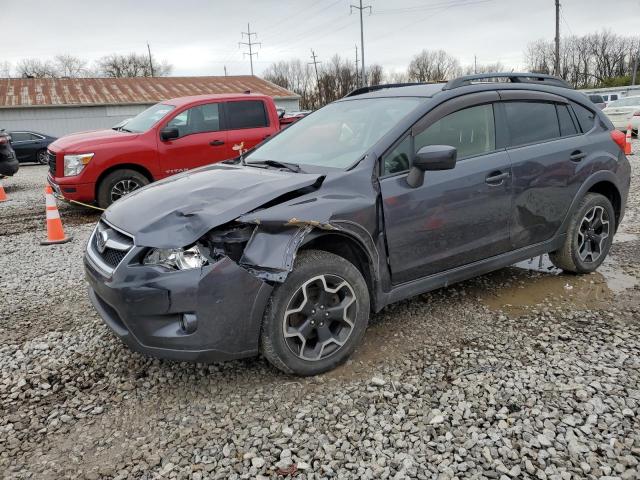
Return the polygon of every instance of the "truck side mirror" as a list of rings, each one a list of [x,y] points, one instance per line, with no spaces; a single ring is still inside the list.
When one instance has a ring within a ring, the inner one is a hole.
[[[164,127],[160,132],[160,137],[162,141],[167,141],[178,138],[180,134],[179,133],[179,129],[175,127]]]
[[[413,164],[407,177],[407,182],[410,187],[416,188],[422,185],[424,181],[424,171],[433,171],[453,169],[455,166],[457,158],[457,151],[455,147],[444,145],[430,145],[421,148],[417,153],[414,159]]]

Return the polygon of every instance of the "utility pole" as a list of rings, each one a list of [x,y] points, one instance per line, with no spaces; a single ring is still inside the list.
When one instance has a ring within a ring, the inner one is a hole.
[[[477,74],[477,55],[474,54],[474,74]]]
[[[228,76],[227,70],[227,66],[225,64],[224,67],[224,75],[225,77]]]
[[[633,59],[632,76],[632,80],[631,85],[636,85],[637,72],[638,68],[638,61],[640,57],[640,43],[639,41],[636,52],[632,52]]]
[[[555,20],[556,22],[555,26],[556,30],[555,41],[555,75],[560,76],[560,0],[555,0],[555,6],[556,16]]]
[[[154,70],[152,61],[152,57],[149,44],[147,41],[148,52],[149,62],[151,77],[154,77]]]
[[[363,87],[367,83],[366,79],[365,70],[364,42],[363,27],[363,10],[368,9],[371,15],[371,6],[363,6],[362,0],[359,0],[359,6],[350,5],[351,13],[355,9],[359,10],[360,18],[361,44],[361,67],[362,71],[361,80],[361,84]]]
[[[319,79],[318,71],[317,66],[318,63],[322,63],[321,61],[317,61],[317,56],[314,51],[315,50],[311,49],[311,57],[313,61],[308,63],[309,65],[312,64],[314,65],[315,73],[316,76],[318,93],[319,103],[320,105],[322,102],[322,98]]]
[[[257,34],[250,31],[250,26],[248,22],[247,27],[247,32],[241,32],[242,39],[246,34],[247,38],[247,42],[239,42],[239,49],[243,45],[248,46],[250,52],[243,52],[243,56],[248,55],[250,59],[251,73],[252,77],[254,75],[253,62],[253,55],[257,56],[258,52],[253,52],[253,46],[257,45],[261,46],[261,42],[256,42],[252,41],[252,36],[257,36]]]
[[[355,60],[356,80],[356,84],[360,84],[359,78],[360,78],[359,70],[358,63],[359,65],[358,52],[358,48],[356,44],[355,47]]]

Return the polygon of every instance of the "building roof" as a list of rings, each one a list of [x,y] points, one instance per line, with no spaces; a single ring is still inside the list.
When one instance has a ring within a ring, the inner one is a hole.
[[[40,79],[10,78],[0,78],[0,108],[112,105],[137,104],[149,104],[176,97],[206,94],[233,94],[247,92],[267,95],[276,99],[299,98],[297,94],[258,77],[244,76],[163,77],[105,78],[44,78]]]

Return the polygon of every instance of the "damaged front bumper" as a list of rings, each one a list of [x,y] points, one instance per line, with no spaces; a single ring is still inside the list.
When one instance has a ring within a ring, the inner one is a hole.
[[[85,269],[91,301],[109,328],[133,350],[156,357],[179,360],[208,362],[246,357],[258,354],[259,337],[263,313],[272,290],[272,286],[260,280],[226,256],[202,268],[180,271],[168,271],[160,267],[143,265],[131,259],[137,256],[133,251],[110,275],[105,274],[89,255],[85,255]]]

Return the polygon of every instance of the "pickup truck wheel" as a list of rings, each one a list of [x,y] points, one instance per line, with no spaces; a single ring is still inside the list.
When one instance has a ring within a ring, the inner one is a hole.
[[[150,183],[147,177],[134,170],[128,169],[121,169],[110,173],[102,180],[99,186],[97,198],[98,204],[101,208],[107,208],[110,204],[128,194]]]
[[[555,266],[565,271],[576,273],[589,273],[594,271],[602,264],[608,253],[612,243],[615,230],[615,213],[610,201],[603,195],[589,192],[581,201],[570,221],[565,241],[562,248],[549,254],[550,259]]]
[[[341,364],[349,357],[360,342],[367,327],[370,309],[369,291],[363,276],[353,264],[341,257],[324,251],[310,250],[299,253],[293,269],[286,281],[275,288],[264,316],[261,337],[261,350],[265,358],[274,366],[284,372],[303,376],[314,375],[330,370]]]

